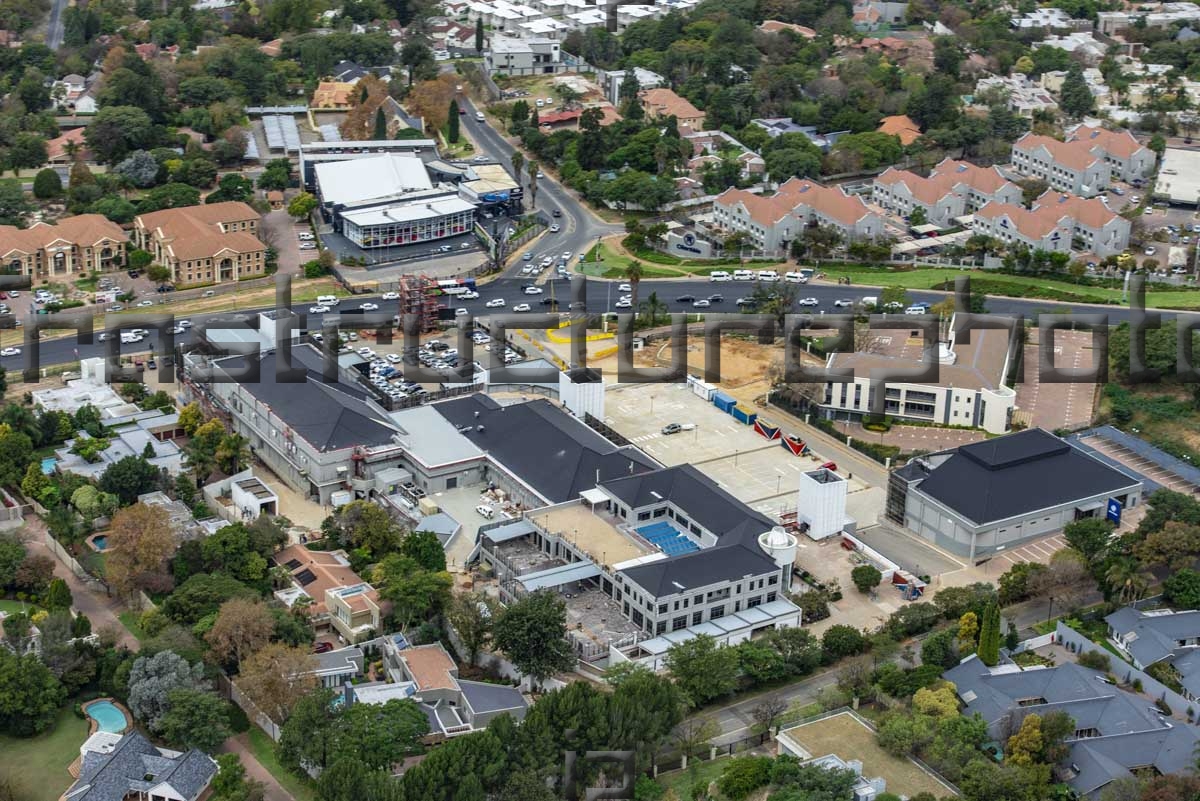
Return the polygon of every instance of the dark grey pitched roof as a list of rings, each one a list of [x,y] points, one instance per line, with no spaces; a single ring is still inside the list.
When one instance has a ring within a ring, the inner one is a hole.
[[[528,704],[518,689],[510,686],[481,682],[470,681],[459,679],[458,683],[464,697],[476,714],[503,711],[514,711],[515,717],[522,717]]]
[[[773,561],[755,546],[734,545],[717,547],[677,556],[625,569],[619,572],[657,598],[720,582],[751,576],[761,576],[780,570]]]
[[[777,524],[744,504],[690,464],[683,464],[637,475],[622,477],[601,483],[604,489],[634,508],[652,505],[668,500],[683,511],[693,520],[716,535],[721,545],[737,543],[748,544]]]
[[[1187,611],[1170,614],[1148,614],[1131,607],[1125,607],[1106,617],[1105,622],[1114,630],[1122,634],[1135,633],[1135,637],[1127,643],[1128,650],[1141,665],[1148,666],[1172,655],[1175,651],[1179,640],[1195,638],[1200,635],[1200,611]]]
[[[1161,774],[1186,772],[1193,768],[1195,750],[1200,738],[1200,732],[1194,726],[1176,723],[1172,728],[1138,732],[1114,737],[1104,737],[1077,741],[1071,745],[1070,757],[1072,764],[1078,767],[1078,775],[1069,782],[1081,794],[1092,793],[1112,781],[1133,776],[1135,770],[1152,766]]]
[[[978,525],[997,521],[1099,495],[1126,490],[1139,484],[1138,479],[1103,463],[1042,429],[1029,430],[960,447],[921,482],[920,491]]]
[[[348,382],[323,383],[320,373],[322,367],[320,355],[309,346],[292,348],[293,363],[307,370],[307,380],[303,383],[277,383],[277,362],[274,351],[259,355],[261,373],[258,381],[246,381],[242,386],[283,420],[292,430],[319,451],[334,451],[361,445],[371,446],[389,444],[396,432],[375,409],[366,402],[366,394]],[[222,369],[239,370],[244,368],[247,356],[235,356],[219,360],[218,364]]]
[[[121,801],[132,791],[146,791],[160,784],[167,783],[185,798],[193,798],[210,783],[217,770],[217,764],[204,753],[192,750],[174,757],[165,756],[141,734],[135,731],[124,736],[108,754],[86,753],[82,762],[80,777],[67,792],[67,797],[74,801]]]
[[[553,504],[577,498],[580,493],[595,486],[597,482],[657,468],[658,464],[634,447],[619,448],[545,399],[503,406],[485,394],[474,394],[438,403],[432,406],[470,441],[486,452]]]

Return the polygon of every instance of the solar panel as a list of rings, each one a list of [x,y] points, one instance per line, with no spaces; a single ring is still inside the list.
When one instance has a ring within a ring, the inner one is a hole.
[[[316,576],[308,568],[299,573],[294,577],[302,586],[306,586],[316,580]]]
[[[297,559],[291,559],[286,563],[285,567],[289,570],[294,570],[300,567],[302,563]]]

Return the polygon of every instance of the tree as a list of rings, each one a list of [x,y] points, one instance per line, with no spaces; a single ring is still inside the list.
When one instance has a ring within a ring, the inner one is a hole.
[[[358,758],[372,768],[389,770],[405,757],[421,752],[421,738],[429,732],[429,723],[425,715],[412,700],[389,700],[383,705],[355,704],[344,710],[336,719],[332,750],[333,759]]]
[[[448,572],[423,570],[412,557],[392,552],[375,567],[374,579],[381,597],[392,604],[392,616],[403,631],[421,620],[441,610],[449,599],[453,581]]]
[[[962,615],[959,621],[958,632],[957,637],[960,643],[960,648],[969,650],[975,645],[979,632],[979,618],[974,612],[968,611]]]
[[[293,706],[298,699],[312,690],[319,683],[315,674],[316,661],[307,648],[287,646],[281,643],[271,643],[249,657],[242,664],[238,685],[249,699],[273,720],[285,723]]]
[[[160,481],[161,471],[139,456],[127,456],[108,467],[100,479],[99,486],[102,491],[115,495],[122,506],[128,506],[136,503],[138,496],[156,489]]]
[[[947,670],[960,662],[959,652],[954,643],[954,632],[948,628],[928,636],[921,644],[921,660],[924,665],[936,665]]]
[[[629,281],[631,292],[630,300],[633,308],[638,308],[638,294],[640,282],[645,274],[644,265],[636,259],[629,262],[624,271],[624,277]]]
[[[317,199],[311,194],[306,192],[302,192],[292,199],[287,206],[287,211],[290,216],[299,219],[307,218],[316,208],[318,204]]]
[[[140,188],[148,188],[158,183],[160,173],[162,169],[157,159],[145,150],[137,150],[113,167],[113,172],[128,180],[134,186]]]
[[[910,228],[927,224],[928,220],[927,212],[923,206],[915,206],[910,213],[908,220]]]
[[[33,445],[31,438],[23,432],[14,430],[9,424],[4,423],[0,425],[0,484],[8,486],[18,486],[24,476],[24,472],[32,457]]]
[[[519,185],[522,181],[523,171],[526,159],[523,153],[519,150],[514,150],[511,158],[511,162],[515,179]]]
[[[1093,563],[1102,558],[1107,550],[1113,529],[1111,522],[1101,518],[1086,518],[1070,522],[1064,527],[1063,534],[1068,545],[1081,553],[1088,563]]]
[[[566,612],[564,603],[557,594],[549,591],[536,591],[508,606],[496,618],[493,631],[494,645],[506,654],[521,672],[531,677],[537,685],[553,673],[570,669],[574,663],[574,655],[570,644],[566,639]]]
[[[68,610],[72,607],[73,599],[70,589],[65,580],[59,578],[55,578],[49,583],[44,602],[47,609],[52,610]]]
[[[447,124],[447,139],[452,144],[458,143],[460,136],[460,113],[457,99],[451,99],[449,106]]]
[[[117,164],[134,150],[145,149],[154,146],[156,133],[150,115],[140,107],[129,105],[109,105],[101,108],[85,131],[84,137],[88,147],[99,163]]]
[[[113,518],[108,536],[109,550],[106,561],[106,578],[121,595],[129,595],[146,586],[150,577],[164,574],[165,563],[175,549],[175,537],[166,511],[161,507],[138,503],[117,511]]]
[[[275,619],[266,604],[246,598],[233,598],[222,604],[212,627],[205,636],[214,654],[221,662],[238,667],[246,657],[267,643],[275,627]]]
[[[477,53],[482,53],[484,46],[484,26],[481,20],[477,20],[474,35],[475,49]]]
[[[1113,559],[1108,563],[1104,576],[1104,585],[1109,594],[1115,594],[1121,603],[1129,603],[1139,599],[1144,593],[1148,585],[1148,581],[1141,564],[1134,559],[1122,556]],[[1185,568],[1173,575],[1181,575],[1189,571]]]
[[[740,801],[756,790],[767,785],[771,780],[772,758],[763,756],[734,757],[725,767],[717,781],[717,785],[723,796],[734,801]]]
[[[32,190],[35,197],[42,200],[60,197],[63,190],[62,181],[57,171],[47,168],[39,171],[35,177]]]
[[[705,751],[710,741],[721,733],[721,729],[715,720],[707,716],[697,716],[687,718],[680,722],[672,733],[672,738],[682,754],[692,756]]]
[[[245,768],[237,754],[228,753],[215,756],[218,766],[218,771],[211,784],[212,794],[210,798],[214,801],[262,801],[264,794],[263,783],[247,779]]]
[[[1078,118],[1090,113],[1095,107],[1095,99],[1083,75],[1081,66],[1076,62],[1072,62],[1063,81],[1060,91],[1059,106],[1066,115]]]
[[[868,564],[861,564],[852,569],[851,576],[851,580],[859,591],[864,594],[872,590],[880,584],[882,580],[882,574],[874,565]]]
[[[1001,637],[1000,628],[1000,613],[997,605],[991,604],[985,612],[982,622],[979,637],[978,656],[985,665],[994,666],[998,663]]]
[[[765,732],[769,732],[777,720],[788,709],[788,702],[780,695],[767,695],[752,710],[752,715],[759,727]]]
[[[481,593],[466,593],[453,598],[447,613],[448,621],[454,629],[467,652],[467,663],[474,666],[479,652],[490,643],[495,612],[489,598]]]
[[[1006,750],[1006,763],[1021,767],[1029,767],[1039,761],[1044,747],[1044,743],[1041,728],[1041,717],[1035,713],[1030,713],[1022,720],[1018,732],[1009,738]]]
[[[739,665],[737,649],[720,645],[710,635],[700,635],[692,639],[669,648],[664,661],[670,675],[693,706],[701,706],[713,699],[731,694],[737,687]]]
[[[1200,573],[1189,568],[1185,568],[1174,573],[1165,580],[1163,586],[1165,600],[1173,606],[1185,609],[1191,609],[1200,608]]]
[[[436,535],[429,531],[414,531],[405,536],[400,544],[400,552],[411,558],[423,569],[436,572],[446,571],[445,551]]]
[[[53,725],[59,709],[67,697],[66,690],[45,665],[34,654],[18,655],[0,647],[0,731],[12,736],[27,737],[44,731]]]
[[[938,718],[946,718],[958,715],[958,702],[954,685],[949,682],[941,682],[939,687],[926,687],[917,690],[912,699],[913,708],[916,712]]]
[[[1165,566],[1173,570],[1179,570],[1192,565],[1200,551],[1200,527],[1177,521],[1172,521],[1165,524],[1161,530],[1150,533],[1143,542],[1134,547],[1134,555],[1145,564],[1152,566]]]
[[[216,614],[222,603],[234,597],[256,597],[257,593],[232,576],[217,574],[196,573],[190,576],[169,595],[160,608],[164,615],[182,625],[190,627],[206,616]]]
[[[822,647],[828,659],[832,661],[849,656],[856,655],[863,652],[866,646],[866,640],[862,633],[854,627],[842,624],[832,626],[826,630],[822,637]]]
[[[531,208],[536,208],[537,186],[537,180],[540,169],[537,163],[531,161],[526,166],[526,170],[528,178],[529,187],[530,205]]]
[[[180,409],[178,421],[180,426],[188,437],[194,436],[195,431],[205,422],[203,413],[196,402],[192,402]]]
[[[161,731],[163,718],[170,708],[170,694],[176,690],[183,689],[205,691],[207,687],[203,679],[203,667],[199,664],[191,664],[170,650],[159,652],[150,657],[142,656],[133,662],[129,676],[128,707],[135,717],[156,732]]]
[[[167,694],[167,710],[160,720],[160,731],[165,740],[173,746],[182,749],[197,749],[208,752],[214,752],[230,735],[228,704],[215,694],[192,688],[176,688]]]

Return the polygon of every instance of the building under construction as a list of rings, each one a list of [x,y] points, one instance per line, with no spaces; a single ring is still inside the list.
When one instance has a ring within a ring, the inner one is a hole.
[[[398,323],[402,329],[406,328],[406,319],[417,321],[419,331],[423,333],[433,331],[438,329],[440,304],[439,299],[441,291],[436,280],[424,275],[404,275],[399,278],[397,290],[399,294],[398,311]]]

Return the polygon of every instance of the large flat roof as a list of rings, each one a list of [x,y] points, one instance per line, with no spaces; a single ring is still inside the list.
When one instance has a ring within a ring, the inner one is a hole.
[[[1154,191],[1155,196],[1165,197],[1174,202],[1193,204],[1200,204],[1200,151],[1167,148],[1164,152]]]
[[[401,438],[411,456],[425,465],[431,467],[482,458],[485,453],[459,432],[457,428],[431,406],[418,406],[388,414],[401,433]]]
[[[386,153],[374,157],[322,163],[314,167],[323,202],[347,205],[406,192],[430,190],[433,185],[420,158],[409,155],[394,153]]]
[[[528,518],[547,531],[558,534],[572,543],[599,564],[610,566],[654,552],[619,530],[615,524],[615,518],[593,512],[591,508],[583,504],[561,506],[529,513]]]
[[[401,201],[381,207],[344,212],[342,217],[360,226],[370,226],[401,222],[411,222],[427,219],[433,219],[450,214],[474,211],[474,205],[456,196],[427,200]]]

